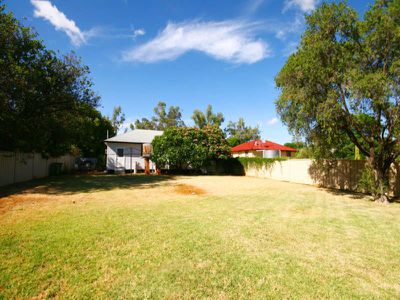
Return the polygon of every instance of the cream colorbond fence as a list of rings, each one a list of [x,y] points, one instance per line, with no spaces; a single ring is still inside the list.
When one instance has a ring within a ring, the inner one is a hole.
[[[358,187],[360,177],[365,166],[365,161],[357,160],[344,160],[319,162],[308,159],[290,159],[285,161],[277,161],[272,165],[260,167],[255,165],[250,165],[244,170],[247,176],[261,177],[291,182],[296,183],[317,185],[323,187],[343,190],[356,191]],[[392,195],[400,196],[400,165],[396,164],[392,166],[391,176]]]
[[[52,157],[47,159],[42,158],[41,154],[35,153],[20,153],[0,151],[0,186],[8,185],[13,183],[27,181],[32,179],[45,177],[49,175],[49,167],[51,163],[55,162],[63,164],[62,170],[68,172],[74,169],[75,158],[70,155],[66,155],[56,158]]]

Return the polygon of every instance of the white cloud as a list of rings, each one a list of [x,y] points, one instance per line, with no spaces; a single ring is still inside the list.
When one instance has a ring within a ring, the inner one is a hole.
[[[298,43],[299,42],[291,41],[293,42],[289,42],[283,50],[283,53],[282,53],[284,57],[288,57],[289,56],[297,51]]]
[[[133,31],[133,38],[136,38],[137,36],[141,36],[145,35],[145,30],[141,28],[139,29],[137,29]]]
[[[245,12],[245,13],[249,14],[253,14],[254,13],[264,4],[265,0],[249,0],[246,7]]]
[[[308,13],[315,9],[319,0],[286,0],[285,3],[284,8],[283,10],[285,11],[292,8],[297,6],[299,8],[304,12]]]
[[[275,30],[275,37],[281,40],[285,40],[288,35],[293,34],[297,34],[301,33],[304,29],[305,25],[304,16],[299,13],[297,13],[293,21],[289,23],[282,24],[278,24],[274,26]]]
[[[279,120],[275,117],[267,121],[268,126],[269,125],[273,125],[277,124]]]
[[[111,39],[134,39],[138,36],[146,34],[145,33],[144,29],[139,29],[135,30],[134,28],[129,29],[125,28],[118,28],[107,26],[97,26],[83,32],[84,36],[86,40],[87,41],[92,38]]]
[[[69,37],[74,45],[78,46],[86,42],[85,33],[80,30],[77,26],[74,21],[67,18],[64,13],[58,10],[56,6],[49,1],[45,0],[31,0],[32,5],[35,7],[34,14],[35,17],[42,18],[48,21],[58,30],[64,31]]]
[[[203,22],[195,21],[180,23],[168,23],[164,30],[153,39],[148,42],[123,53],[123,60],[128,61],[137,61],[150,63],[165,60],[173,60],[190,51],[200,51],[216,59],[236,63],[254,63],[262,59],[271,55],[268,45],[263,41],[253,37],[258,29],[258,23],[251,23],[243,21],[232,21],[210,22]]]
[[[131,130],[130,125],[135,123],[136,118],[137,119],[141,119],[139,117],[135,118],[131,118],[127,117],[129,118],[125,119],[124,123],[121,124],[119,129],[118,132],[120,134],[126,132],[124,131],[129,131]]]

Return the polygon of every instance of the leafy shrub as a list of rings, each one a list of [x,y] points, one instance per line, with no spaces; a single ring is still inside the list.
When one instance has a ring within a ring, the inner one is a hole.
[[[204,170],[206,174],[221,175],[245,175],[244,167],[238,159],[239,158],[231,158],[233,157],[226,159],[220,159],[209,162],[211,163]]]
[[[374,176],[374,172],[372,168],[368,165],[364,168],[364,169],[359,180],[358,185],[358,191],[363,193],[370,194],[374,196],[378,195],[380,191],[379,190],[379,183],[376,182]],[[383,186],[387,189],[390,187],[385,185]]]
[[[153,147],[153,153],[151,158],[156,164],[158,168],[163,169],[168,168],[172,170],[182,171],[187,170],[199,170],[208,165],[211,161],[216,160],[226,159],[230,157],[230,148],[225,139],[222,130],[216,126],[207,126],[201,129],[197,128],[177,127],[172,127],[165,130],[163,135],[155,137],[152,143]]]

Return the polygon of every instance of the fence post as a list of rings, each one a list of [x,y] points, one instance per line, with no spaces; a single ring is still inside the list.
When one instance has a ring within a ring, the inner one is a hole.
[[[13,178],[13,182],[11,183],[15,183],[16,181],[16,152],[14,152],[14,167]]]
[[[34,167],[35,157],[35,152],[33,152],[32,161],[32,174],[31,178],[34,179],[35,178],[35,174],[34,169],[35,171]]]

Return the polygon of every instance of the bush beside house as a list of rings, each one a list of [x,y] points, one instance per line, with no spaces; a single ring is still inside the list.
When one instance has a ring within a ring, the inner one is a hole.
[[[200,172],[209,165],[212,161],[229,159],[231,149],[226,141],[222,130],[216,126],[207,126],[201,129],[197,128],[175,127],[168,128],[164,131],[163,135],[155,137],[152,143],[153,149],[153,153],[151,159],[156,164],[159,169],[168,169],[171,173],[194,172]]]

